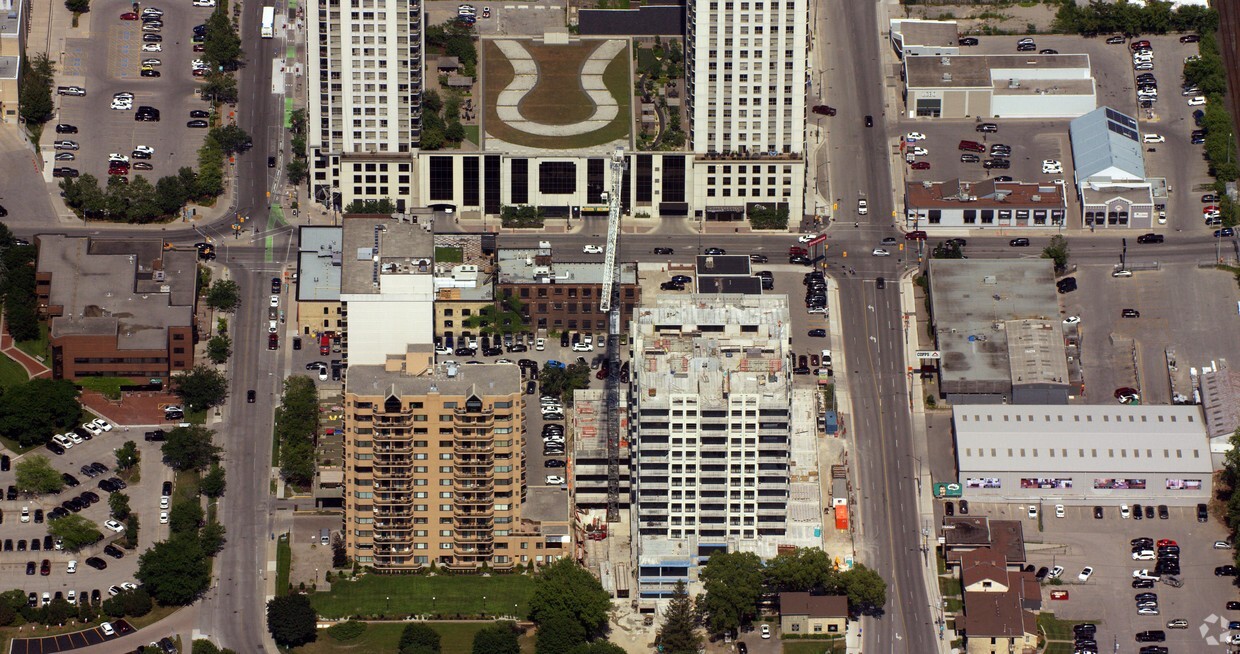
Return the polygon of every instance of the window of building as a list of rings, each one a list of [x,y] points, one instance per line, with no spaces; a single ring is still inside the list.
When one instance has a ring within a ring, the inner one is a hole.
[[[573,194],[576,190],[576,163],[569,161],[548,161],[539,164],[539,191],[543,194]]]
[[[447,156],[431,156],[429,164],[429,177],[430,201],[451,201],[453,197],[453,157]]]

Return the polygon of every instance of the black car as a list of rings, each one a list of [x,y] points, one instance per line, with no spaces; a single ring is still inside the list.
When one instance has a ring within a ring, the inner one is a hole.
[[[671,281],[667,281],[660,284],[660,290],[675,291],[683,291],[685,287],[683,284],[678,283]]]
[[[18,491],[15,485],[8,485],[6,493],[6,499],[9,501],[13,501],[17,499],[18,495]]]
[[[75,497],[67,501],[70,510],[76,513],[90,506],[88,502],[79,497]]]
[[[1169,654],[1168,648],[1164,646],[1146,646],[1139,649],[1139,654]]]
[[[704,253],[705,255],[718,256],[726,255],[726,250],[719,248],[715,247],[705,248]]]
[[[1215,576],[1237,576],[1237,568],[1233,565],[1223,565],[1215,568],[1214,571]]]
[[[120,559],[124,557],[124,553],[119,548],[112,544],[107,544],[103,550],[105,554],[111,557],[116,559]]]
[[[762,254],[750,254],[749,256],[751,263],[768,263],[769,260],[767,256]]]
[[[270,155],[267,159],[268,168],[275,168],[276,164],[276,157]]]
[[[81,174],[77,169],[69,167],[55,167],[53,170],[53,177],[60,177],[75,178]]]
[[[959,505],[959,511],[961,515],[969,515],[968,506],[968,500],[960,500]]]
[[[525,394],[529,395],[533,395],[536,391],[536,382],[530,379],[526,384]]]
[[[251,389],[247,391],[246,397],[247,403],[255,403],[256,399],[256,391]]]
[[[659,247],[655,247],[653,251],[654,254],[659,255],[670,255],[674,254],[674,248]]]
[[[1155,515],[1155,509],[1153,505],[1146,505],[1144,508],[1145,517],[1148,519],[1154,519]],[[1138,312],[1136,317],[1140,317]]]
[[[163,430],[156,429],[158,430],[149,431],[145,432],[144,437],[145,441],[161,441],[165,440],[166,434]],[[164,417],[168,418],[167,413]]]
[[[58,124],[54,127],[57,134],[74,134],[78,133],[78,129],[75,125],[69,124]]]
[[[873,126],[873,117],[870,115],[866,115],[865,118],[865,126],[868,128]]]
[[[1165,239],[1164,235],[1151,233],[1147,233],[1137,237],[1137,243],[1142,244],[1163,243]]]
[[[34,514],[34,520],[35,524],[44,522],[44,513],[43,509],[35,509]]]
[[[157,78],[161,77],[160,71],[156,70],[140,70],[140,76],[144,77],[153,78]]]
[[[123,489],[127,488],[127,484],[121,479],[117,477],[112,477],[108,479],[115,485],[117,489]]]
[[[1121,311],[1122,317],[1127,318],[1140,318],[1140,313],[1137,309],[1126,308]],[[1151,514],[1153,509],[1152,507],[1147,507],[1147,514]],[[1152,515],[1148,515],[1146,516],[1152,518]]]
[[[958,39],[958,44],[961,46],[977,46],[979,43],[979,39],[972,37],[964,37]]]
[[[103,479],[98,482],[98,487],[106,492],[113,492],[119,489],[110,479]]]
[[[819,328],[817,329],[812,329],[808,331],[808,337],[814,337],[819,338],[826,337],[826,330]]]
[[[29,561],[26,566],[26,575],[36,575],[37,564],[33,561]]]
[[[982,162],[983,167],[986,169],[1007,169],[1011,167],[1011,163],[1009,160],[1000,158],[991,158]]]
[[[99,570],[103,570],[107,568],[107,562],[100,558],[92,556],[86,559],[85,562],[88,565],[94,568]]]
[[[66,453],[63,447],[53,441],[50,441],[46,443],[45,447],[50,451],[58,455],[62,455]]]
[[[54,546],[53,538],[50,534],[44,536],[42,545],[44,551],[52,550]]]
[[[166,481],[162,483],[161,495],[165,497],[170,497],[172,492],[172,482]]]
[[[1074,277],[1068,277],[1058,281],[1057,284],[1057,289],[1058,293],[1063,294],[1069,293],[1074,291],[1078,288],[1076,280]]]
[[[548,459],[544,462],[544,466],[550,468],[554,468],[565,467],[565,461],[558,459]]]
[[[1150,579],[1133,579],[1131,584],[1133,589],[1149,589],[1154,587],[1154,581]]]
[[[1142,505],[1138,504],[1132,504],[1132,520],[1143,520],[1143,510]],[[1061,287],[1060,293],[1064,293],[1061,284],[1060,289]]]
[[[11,467],[11,458],[7,455],[0,455],[0,471],[9,471]]]
[[[1096,634],[1097,626],[1091,623],[1081,623],[1073,625],[1073,632],[1075,637],[1080,638],[1091,638]]]
[[[95,493],[91,491],[85,491],[78,496],[89,504],[94,504],[100,501],[100,497]]]
[[[1196,504],[1197,521],[1203,523],[1208,520],[1208,514],[1207,505],[1203,503]]]
[[[210,117],[210,112],[205,110],[191,110],[188,115],[192,118],[201,118],[205,119]]]
[[[71,487],[75,487],[80,486],[80,482],[77,478],[72,475],[68,473],[62,473],[61,477],[67,486]]]
[[[49,520],[56,520],[64,517],[70,514],[70,512],[61,506],[57,506],[48,512],[47,516]]]
[[[208,121],[204,120],[197,119],[188,121],[186,125],[190,128],[208,128]]]

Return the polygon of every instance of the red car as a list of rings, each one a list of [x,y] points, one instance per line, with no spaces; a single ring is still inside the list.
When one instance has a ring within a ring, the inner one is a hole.
[[[1175,540],[1165,539],[1159,539],[1156,544],[1159,547],[1173,546],[1177,546],[1179,544]]]
[[[931,164],[929,162],[921,161],[916,161],[911,164],[911,168],[915,170],[926,170],[931,168]]]
[[[268,340],[268,350],[274,350],[278,349],[279,341],[278,334],[274,333],[270,333]]]
[[[120,15],[120,19],[126,21],[134,21],[139,20],[139,14],[132,12],[128,12]]]
[[[905,234],[904,238],[907,240],[927,240],[927,233],[924,231],[918,230],[916,231],[911,231]]]
[[[203,77],[207,73],[206,69],[195,69],[192,71],[192,75],[198,77]]]
[[[204,52],[205,48],[203,44],[194,44],[193,47],[193,52]]]

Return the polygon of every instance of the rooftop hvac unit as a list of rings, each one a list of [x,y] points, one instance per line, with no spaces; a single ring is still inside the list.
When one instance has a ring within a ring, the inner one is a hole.
[[[1039,194],[1035,194],[1031,195],[1031,201],[1037,203],[1037,202],[1041,202],[1042,198],[1043,197]]]
[[[942,75],[942,81],[945,82],[950,82],[952,81],[952,77],[951,73],[945,71]]]
[[[1009,79],[1008,88],[1013,89],[1019,88],[1020,84],[1019,80],[1015,79]]]

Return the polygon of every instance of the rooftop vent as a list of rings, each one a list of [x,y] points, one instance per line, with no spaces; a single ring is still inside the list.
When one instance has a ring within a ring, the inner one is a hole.
[[[1008,88],[1013,89],[1020,88],[1020,84],[1019,80],[1012,78],[1014,79],[1009,79]]]
[[[942,75],[942,81],[945,82],[950,82],[952,81],[952,77],[951,73],[945,71]]]

